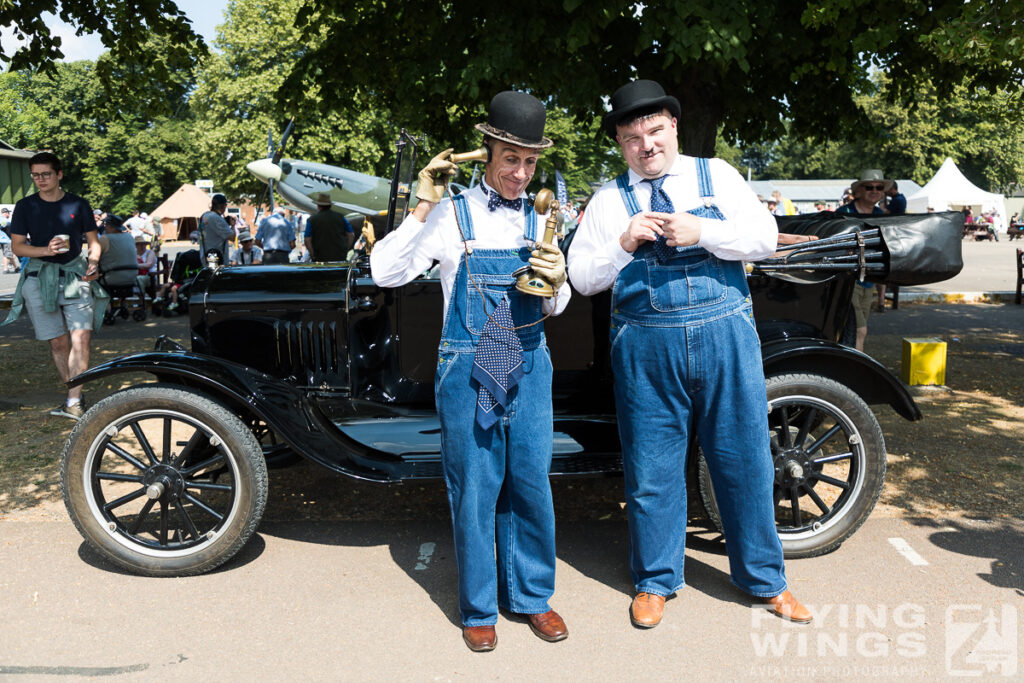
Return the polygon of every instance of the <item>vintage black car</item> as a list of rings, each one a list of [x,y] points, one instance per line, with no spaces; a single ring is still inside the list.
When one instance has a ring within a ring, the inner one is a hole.
[[[117,358],[73,378],[73,385],[118,373],[146,371],[156,380],[117,392],[95,404],[72,431],[62,457],[62,491],[72,519],[88,543],[116,565],[139,574],[158,576],[200,574],[228,560],[245,544],[258,526],[267,497],[267,460],[298,455],[350,477],[387,484],[441,477],[438,418],[434,407],[433,382],[441,320],[441,283],[431,271],[398,290],[375,287],[365,255],[350,263],[207,268],[194,279],[190,307],[191,349],[161,337],[154,351]],[[945,232],[960,234],[961,214],[932,214],[925,217],[861,219],[822,214],[782,222],[783,232],[814,234],[820,240],[752,266],[749,278],[767,383],[778,530],[788,557],[809,557],[835,549],[865,521],[880,494],[887,459],[883,435],[869,405],[888,406],[908,420],[919,420],[921,413],[901,382],[874,359],[838,343],[849,318],[851,292],[858,276],[907,284],[949,277],[959,269],[959,239],[941,242]],[[553,477],[620,473],[621,464],[608,358],[608,293],[587,298],[576,293],[564,314],[545,323],[555,370]],[[375,227],[383,235],[408,208],[416,145],[405,135],[400,138],[389,212]],[[687,454],[712,520],[717,516],[714,494],[695,442]]]

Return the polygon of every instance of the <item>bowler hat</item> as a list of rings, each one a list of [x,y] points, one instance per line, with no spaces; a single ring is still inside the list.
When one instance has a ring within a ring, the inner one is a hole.
[[[329,195],[329,194],[321,192],[316,195],[314,199],[314,203],[318,206],[333,206],[333,203]]]
[[[521,147],[536,149],[544,149],[554,145],[551,140],[543,136],[546,117],[544,106],[538,99],[526,93],[514,91],[503,91],[494,96],[490,102],[487,122],[475,125],[476,129],[493,138]]]
[[[860,178],[851,185],[851,188],[855,193],[860,185],[864,183],[879,182],[883,182],[883,191],[886,192],[893,186],[893,180],[885,178],[882,170],[878,169],[865,169],[861,174]]]
[[[679,102],[675,97],[667,96],[662,86],[653,80],[638,79],[619,88],[611,97],[612,110],[605,116],[603,122],[605,130],[610,137],[615,138],[617,133],[616,128],[617,123],[631,113],[642,109],[658,107],[667,108],[674,118],[678,119],[681,115],[681,110]]]

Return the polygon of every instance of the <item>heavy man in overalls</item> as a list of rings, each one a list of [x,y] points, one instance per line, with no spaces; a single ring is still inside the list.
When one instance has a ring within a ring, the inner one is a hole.
[[[630,608],[633,625],[648,629],[660,623],[665,599],[682,588],[686,525],[686,452],[693,429],[704,451],[720,507],[733,583],[784,618],[806,623],[811,615],[787,590],[782,549],[774,524],[773,467],[770,453],[765,382],[742,260],[768,256],[776,250],[777,225],[738,173],[722,160],[694,158],[678,154],[677,126],[680,104],[653,81],[638,80],[621,87],[611,98],[612,110],[604,119],[606,132],[618,141],[630,170],[599,189],[591,199],[571,248],[569,268],[574,287],[585,296],[612,287],[611,354],[620,437],[622,445],[631,546],[630,569],[637,593]]]
[[[557,246],[537,243],[543,218],[536,215],[525,194],[541,151],[553,143],[543,136],[546,115],[542,103],[526,93],[505,91],[492,98],[487,123],[478,125],[491,152],[482,183],[442,203],[446,183],[457,167],[449,160],[450,149],[436,156],[419,175],[417,206],[398,228],[375,245],[370,257],[374,282],[383,287],[396,287],[409,282],[438,262],[445,306],[435,383],[436,402],[441,424],[443,468],[453,520],[463,638],[472,651],[491,651],[496,645],[495,625],[499,607],[526,616],[535,635],[552,642],[567,637],[566,625],[547,603],[554,590],[555,558],[553,505],[548,477],[552,454],[551,360],[540,321],[546,313],[561,314],[570,299],[563,257]],[[548,299],[517,292],[514,272],[530,264],[553,284],[557,295]]]

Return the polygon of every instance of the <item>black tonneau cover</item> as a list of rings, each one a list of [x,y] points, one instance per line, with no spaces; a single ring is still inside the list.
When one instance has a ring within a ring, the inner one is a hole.
[[[949,212],[892,216],[858,215],[854,216],[825,211],[814,214],[776,218],[780,233],[815,235],[820,239],[814,242],[795,245],[784,254],[757,262],[754,267],[764,272],[806,270],[811,271],[863,271],[864,280],[900,285],[917,285],[944,281],[957,275],[963,267],[961,248],[963,217],[961,212]]]

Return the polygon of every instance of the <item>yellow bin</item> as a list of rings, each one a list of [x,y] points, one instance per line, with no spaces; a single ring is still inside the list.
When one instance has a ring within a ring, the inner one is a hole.
[[[945,385],[945,379],[947,348],[946,342],[933,338],[904,338],[902,342],[902,353],[901,380],[908,385]]]

